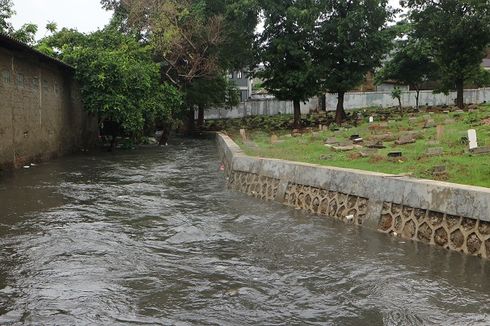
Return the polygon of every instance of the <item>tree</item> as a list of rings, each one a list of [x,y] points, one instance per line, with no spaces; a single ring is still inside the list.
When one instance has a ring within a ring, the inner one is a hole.
[[[14,38],[31,46],[35,44],[35,35],[38,29],[37,25],[31,23],[27,23],[23,25],[20,29],[16,30],[10,22],[11,17],[15,14],[15,10],[13,8],[13,4],[11,0],[0,0],[0,33],[8,35]]]
[[[239,94],[237,89],[233,82],[224,77],[223,74],[219,74],[215,78],[207,79],[197,79],[192,82],[185,95],[186,99],[186,103],[192,107],[198,107],[198,117],[197,126],[202,129],[204,122],[204,113],[206,109],[213,107],[232,107],[239,104]]]
[[[6,34],[10,34],[13,30],[13,27],[9,21],[9,19],[16,13],[13,9],[13,5],[12,0],[0,0],[0,33]]]
[[[35,37],[38,30],[38,26],[34,24],[30,23],[28,23],[23,25],[20,29],[12,31],[10,34],[10,36],[18,40],[31,46],[34,46],[36,43]]]
[[[328,92],[338,94],[338,102],[336,112],[336,122],[340,124],[346,117],[344,106],[344,94],[361,84],[367,73],[380,66],[381,61],[390,48],[393,35],[387,25],[393,18],[394,10],[388,6],[388,0],[320,0],[321,6],[321,16],[319,20],[317,54],[319,65],[322,69],[323,89]]]
[[[141,135],[146,120],[159,120],[166,119],[171,116],[171,112],[180,106],[180,95],[174,87],[169,85],[160,83],[160,66],[152,60],[152,48],[148,46],[143,46],[134,38],[109,27],[89,35],[85,35],[73,30],[63,30],[41,41],[44,48],[48,48],[60,58],[76,68],[76,78],[80,82],[83,103],[86,110],[98,116],[100,122],[111,126],[112,136],[112,148],[114,148],[116,137],[121,132],[126,135],[134,137]]]
[[[464,83],[479,73],[482,60],[485,54],[485,48],[490,42],[490,2],[486,0],[435,0],[429,1],[409,0],[402,3],[410,9],[410,17],[414,25],[414,37],[426,41],[429,45],[430,51],[440,69],[442,80],[442,91],[446,92],[456,87],[457,93],[456,106],[464,108]]]
[[[264,30],[258,42],[259,46],[258,61],[263,63],[264,67],[255,74],[264,80],[263,86],[280,100],[293,101],[294,113],[294,128],[301,128],[301,117],[300,104],[318,93],[318,68],[315,64],[312,54],[313,43],[312,38],[318,13],[313,1],[307,0],[264,0],[262,4],[264,19]]]
[[[120,1],[114,0],[101,0],[104,6],[114,9],[122,17],[121,21],[136,33],[142,35],[143,41],[151,43],[155,51],[155,58],[162,62],[162,74],[166,80],[178,87],[184,93],[193,88],[192,84],[196,81],[209,80],[211,85],[216,78],[221,79],[225,71],[232,67],[245,63],[250,57],[250,51],[257,19],[257,10],[254,4],[254,0],[237,0],[233,1],[219,0],[171,0],[155,1],[133,0]],[[192,103],[186,103],[189,129],[194,125],[194,108]],[[192,98],[186,95],[186,99]]]
[[[392,90],[391,95],[393,99],[397,99],[399,108],[400,114],[403,114],[403,109],[401,100],[402,94],[402,92],[400,88],[398,87],[396,87]]]
[[[411,39],[399,41],[395,52],[389,61],[385,63],[382,69],[376,73],[376,80],[379,84],[387,80],[392,80],[409,86],[415,88],[416,92],[416,108],[419,109],[419,100],[421,87],[424,82],[437,79],[438,67],[432,60],[428,46],[423,41]]]

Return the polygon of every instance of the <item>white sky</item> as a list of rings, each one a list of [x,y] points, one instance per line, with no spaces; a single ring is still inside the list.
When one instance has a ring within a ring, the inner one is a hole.
[[[15,28],[18,28],[24,24],[30,22],[38,25],[39,29],[37,36],[39,38],[44,36],[46,24],[50,21],[56,22],[59,28],[65,27],[70,28],[75,28],[82,32],[91,32],[101,28],[109,22],[112,13],[102,9],[99,0],[13,0],[16,16],[12,18],[12,22]]]
[[[67,27],[68,28],[75,28],[82,32],[91,32],[103,27],[110,21],[111,13],[102,9],[99,0],[14,0],[14,8],[17,14],[12,18],[12,22],[15,28],[19,28],[25,23],[33,23],[38,25],[39,29],[37,34],[37,38],[43,37],[45,33],[45,27],[48,22],[53,21],[57,23],[59,28]],[[399,0],[389,0],[391,6],[398,7]]]

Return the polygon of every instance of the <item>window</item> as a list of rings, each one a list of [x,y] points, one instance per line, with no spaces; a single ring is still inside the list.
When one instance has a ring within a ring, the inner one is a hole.
[[[242,79],[243,78],[243,74],[242,71],[238,71],[240,72],[237,72],[237,79]]]
[[[16,76],[16,86],[19,88],[24,88],[24,75],[20,73],[19,72]]]
[[[228,74],[228,78],[231,79],[233,79],[233,72],[229,72]]]
[[[44,81],[43,79],[43,87],[44,93],[48,94],[49,92],[50,87],[49,86],[49,81],[45,79]]]
[[[2,80],[3,84],[8,85],[11,83],[11,76],[10,71],[6,70],[5,69],[2,73]]]
[[[54,89],[54,93],[57,97],[59,94],[59,86],[57,82],[54,82],[53,91]]]
[[[33,77],[31,85],[32,86],[32,90],[34,91],[38,91],[39,89],[39,78],[37,77]]]

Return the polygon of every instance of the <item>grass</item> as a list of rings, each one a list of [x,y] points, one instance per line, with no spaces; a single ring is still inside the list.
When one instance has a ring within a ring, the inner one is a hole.
[[[374,110],[364,112],[363,121],[356,127],[340,127],[339,130],[308,131],[296,137],[291,136],[290,131],[285,129],[272,132],[258,131],[247,131],[250,142],[242,142],[237,129],[227,131],[248,155],[261,157],[274,158],[331,166],[395,174],[409,174],[418,178],[441,180],[455,183],[479,186],[490,187],[490,154],[471,154],[468,150],[468,145],[462,142],[462,137],[467,137],[467,129],[476,129],[478,137],[478,146],[490,146],[490,105],[479,106],[477,112],[420,113],[402,116],[393,115],[388,122],[377,121],[369,125],[367,116],[374,113]],[[396,140],[400,135],[410,131],[418,132],[416,143],[404,145],[396,145],[394,141],[384,141],[385,149],[381,149],[369,157],[362,157],[360,153],[363,149],[356,149],[346,152],[336,151],[324,145],[325,139],[334,137],[341,141],[347,141],[351,135],[358,134],[367,141],[380,134],[391,133]],[[436,125],[444,125],[444,133],[437,139],[436,127],[424,128],[425,120],[429,118],[434,120]],[[425,153],[429,147],[439,147],[443,149],[443,155],[437,156],[429,156]],[[445,166],[447,172],[436,176],[433,172],[435,166]],[[404,155],[400,158],[390,158],[386,155],[392,151],[401,151]],[[271,144],[271,133],[278,136],[279,142]]]

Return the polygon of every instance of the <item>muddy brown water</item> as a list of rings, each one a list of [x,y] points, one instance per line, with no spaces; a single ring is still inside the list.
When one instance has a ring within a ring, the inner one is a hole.
[[[325,218],[308,215],[277,204],[262,202],[226,190],[214,141],[183,141],[163,149],[151,148],[113,154],[97,154],[64,158],[0,177],[0,325],[421,325],[490,325],[490,263],[479,259],[385,236],[372,231],[347,225]]]

